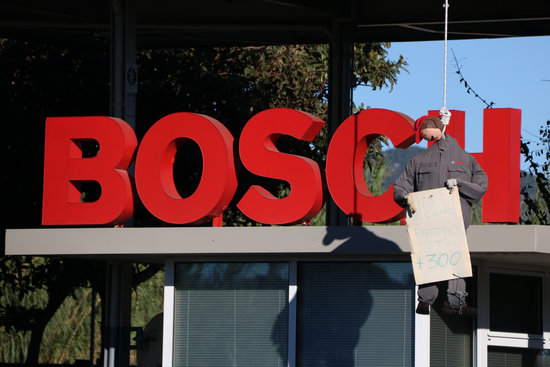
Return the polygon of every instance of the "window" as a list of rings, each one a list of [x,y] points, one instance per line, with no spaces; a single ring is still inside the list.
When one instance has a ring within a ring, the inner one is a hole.
[[[541,267],[537,272],[534,266],[527,270],[522,270],[520,266],[512,266],[505,268],[502,264],[498,267],[488,267],[484,276],[484,281],[479,283],[483,290],[480,294],[487,294],[488,298],[484,306],[480,309],[478,321],[481,326],[478,330],[477,348],[480,354],[480,358],[486,358],[488,366],[517,367],[528,366],[541,367],[550,366],[550,361],[547,332],[545,332],[544,310],[543,303],[547,297],[545,287],[545,280],[548,275]]]
[[[288,310],[288,263],[178,263],[175,267],[174,323],[173,344],[173,366],[206,366],[210,367],[245,366],[287,366]]]
[[[488,367],[550,367],[550,351],[546,350],[496,347],[489,347],[488,356]]]
[[[430,366],[462,367],[473,366],[474,356],[474,350],[473,345],[474,341],[473,332],[475,328],[476,317],[452,314],[450,315],[441,312],[442,303],[447,299],[447,281],[439,282],[439,296],[430,313]],[[477,278],[477,268],[473,268],[474,277],[465,279],[468,296],[466,300],[468,305],[473,307],[477,307],[477,293],[475,285]]]
[[[297,366],[306,367],[398,366],[413,366],[414,308],[414,280],[410,263],[381,263],[300,263],[298,269],[298,287]]]
[[[430,314],[430,366],[463,367],[472,366],[473,360],[473,319],[470,317],[465,317],[454,315],[445,315],[433,310]]]
[[[491,331],[496,331],[520,333],[533,334],[542,334],[542,278],[538,276],[517,275],[511,274],[492,273],[490,276],[490,327]]]

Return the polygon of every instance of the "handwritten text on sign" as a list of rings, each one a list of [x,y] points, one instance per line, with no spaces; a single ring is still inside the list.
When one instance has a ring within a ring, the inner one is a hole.
[[[409,196],[415,209],[415,213],[406,212],[407,228],[411,249],[411,257],[416,284],[422,284],[462,277],[468,277],[472,276],[471,264],[460,204],[458,189],[456,186],[452,191],[442,188],[411,193]]]

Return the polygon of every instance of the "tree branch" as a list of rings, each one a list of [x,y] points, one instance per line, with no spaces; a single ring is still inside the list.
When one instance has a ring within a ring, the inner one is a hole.
[[[484,99],[476,92],[475,92],[471,86],[466,80],[463,74],[460,66],[455,54],[453,50],[451,49],[452,54],[454,59],[456,69],[457,69],[456,73],[460,78],[459,83],[464,84],[464,88],[465,87],[468,94],[472,94],[486,105],[487,108],[491,108],[493,107],[495,103],[493,102],[488,102]]]

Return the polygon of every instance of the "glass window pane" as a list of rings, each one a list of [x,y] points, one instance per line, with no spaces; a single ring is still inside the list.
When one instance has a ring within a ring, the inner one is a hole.
[[[473,346],[474,342],[473,335],[473,331],[475,328],[476,317],[454,314],[449,315],[442,312],[443,303],[447,298],[448,281],[438,283],[439,291],[439,295],[430,312],[430,366],[463,367],[473,366]],[[469,306],[476,307],[476,299],[477,294],[475,284],[475,279],[476,269],[474,268],[474,277],[465,279],[467,285],[466,288],[468,293],[467,302]]]
[[[533,276],[529,276],[493,273],[490,276],[490,330],[497,331],[536,334],[542,334],[542,278]]]
[[[473,318],[455,315],[446,315],[432,309],[430,316],[430,366],[460,367],[473,366],[473,343],[472,339],[473,331]]]
[[[488,354],[488,367],[550,367],[550,351],[546,350],[513,348],[497,347],[489,347]]]
[[[412,366],[413,360],[414,282],[411,263],[301,263],[298,270],[298,346],[298,366],[307,367],[402,366]]]
[[[288,302],[288,264],[284,263],[180,263],[175,266],[175,296],[173,365],[189,367],[203,366],[207,367],[246,366],[287,366]]]

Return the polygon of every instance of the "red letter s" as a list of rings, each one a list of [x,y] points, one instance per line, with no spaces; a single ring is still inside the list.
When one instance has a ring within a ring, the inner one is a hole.
[[[260,186],[254,185],[250,187],[238,204],[239,209],[248,217],[257,222],[269,224],[297,224],[311,219],[319,212],[323,205],[322,180],[320,170],[316,162],[310,159],[280,152],[275,145],[279,137],[284,134],[289,135],[301,140],[312,141],[325,123],[311,114],[290,109],[277,108],[260,112],[249,120],[241,134],[239,148],[242,163],[250,172],[261,176],[285,180],[290,184],[291,190],[287,197],[279,199]]]

